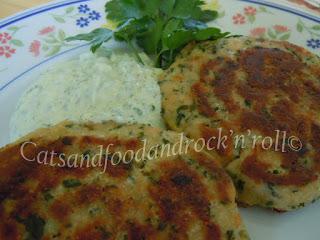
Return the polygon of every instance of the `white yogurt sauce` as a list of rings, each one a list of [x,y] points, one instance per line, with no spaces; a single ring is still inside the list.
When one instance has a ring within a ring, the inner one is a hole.
[[[56,124],[66,119],[76,121],[93,121],[98,122],[106,120],[114,120],[118,122],[125,123],[125,122],[150,124],[157,127],[163,127],[161,116],[161,97],[160,90],[157,80],[161,70],[139,64],[133,56],[125,53],[114,53],[108,57],[90,53],[86,53],[75,59],[58,64],[41,75],[37,81],[26,91],[20,99],[10,123],[11,137],[14,140],[36,129]]]

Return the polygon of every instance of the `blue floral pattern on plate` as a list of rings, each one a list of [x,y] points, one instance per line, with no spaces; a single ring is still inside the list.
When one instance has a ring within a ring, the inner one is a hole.
[[[98,12],[93,10],[93,11],[89,13],[89,18],[94,21],[95,20],[99,20],[101,18],[101,14]]]
[[[78,7],[78,11],[80,15],[81,13],[81,17],[76,20],[76,25],[82,28],[89,26],[90,22],[93,21],[97,21],[101,19],[101,14],[97,11],[89,9],[91,8],[86,4],[82,4]]]
[[[89,20],[88,18],[80,17],[80,18],[76,20],[76,25],[82,28],[88,26],[89,26]]]
[[[320,39],[309,39],[311,40],[307,40],[307,46],[313,48],[313,49],[317,49],[320,48]]]
[[[90,10],[90,9],[86,3],[85,5],[81,5],[78,7],[79,13],[84,13],[85,14],[89,12]]]

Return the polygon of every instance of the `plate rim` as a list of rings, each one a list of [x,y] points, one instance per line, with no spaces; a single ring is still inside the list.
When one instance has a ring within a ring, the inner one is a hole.
[[[32,8],[26,10],[8,17],[0,20],[0,29],[1,29],[12,24],[24,19],[34,16],[47,11],[66,6],[78,3],[95,1],[93,0],[72,0],[74,1],[66,0],[56,0],[51,3],[45,4]],[[320,18],[312,14],[307,11],[302,11],[297,9],[293,6],[291,7],[271,1],[257,0],[238,0],[238,1],[251,3],[261,5],[267,6],[272,8],[299,16],[316,22],[320,24]]]
[[[12,15],[2,19],[0,19],[0,29],[1,29],[12,24],[30,17],[55,9],[66,6],[84,2],[89,2],[93,0],[72,0],[74,1],[66,0],[55,0],[48,3],[39,5],[32,8],[29,8],[25,10]]]
[[[73,5],[79,3],[86,3],[96,1],[96,0],[55,0],[51,2],[32,8],[26,10],[16,14],[0,20],[0,30],[3,28],[20,21],[43,13],[52,10],[70,5]],[[320,17],[313,15],[307,11],[302,11],[297,9],[293,6],[283,5],[285,4],[279,4],[272,0],[267,1],[263,0],[238,0],[236,1],[249,3],[266,6],[271,8],[291,14],[296,15],[309,20],[320,24]],[[89,45],[88,43],[77,46],[73,48],[68,49],[57,54],[49,58],[45,59],[37,64],[32,66],[24,71],[20,73],[6,83],[0,87],[0,93],[7,89],[7,88],[17,80],[37,67],[38,67],[47,62],[67,53],[72,51]]]
[[[269,7],[286,12],[292,14],[302,17],[315,22],[320,23],[320,17],[318,17],[310,12],[306,10],[304,11],[298,10],[298,9],[293,6],[295,5],[290,6],[282,4],[278,4],[278,3],[272,1],[256,0],[240,0],[238,1],[251,3],[255,4],[262,5]]]

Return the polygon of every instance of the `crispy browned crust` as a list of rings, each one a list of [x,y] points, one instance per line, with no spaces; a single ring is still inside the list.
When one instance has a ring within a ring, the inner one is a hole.
[[[214,152],[220,155],[222,163],[236,180],[248,183],[252,189],[246,189],[245,194],[240,192],[238,196],[240,201],[250,205],[259,205],[282,210],[290,210],[295,209],[315,200],[319,197],[320,147],[320,63],[319,57],[302,48],[286,42],[280,42],[242,37],[225,39],[214,42],[207,42],[188,46],[174,64],[165,74],[160,83],[163,96],[164,117],[170,128],[179,131],[185,131],[189,137],[209,139],[214,136],[218,136],[218,128],[222,128],[224,134],[230,137],[226,148],[217,148],[216,141],[211,143],[216,148]],[[286,142],[284,148],[286,153],[279,152],[268,153],[260,148],[261,140],[255,149],[251,148],[252,139],[248,135],[247,129],[251,131],[251,136],[271,137],[274,141],[271,149],[275,149],[276,130],[285,131],[288,137],[294,136],[299,138],[303,146],[299,151],[292,150]],[[240,151],[236,148],[234,139],[230,135],[231,129],[233,136],[245,136],[247,148]]]
[[[22,144],[29,141],[37,144],[37,146],[29,145],[24,149],[24,156],[31,160],[42,151],[67,154],[65,159],[73,154],[87,155],[92,156],[100,151],[98,146],[106,147],[112,144],[111,152],[131,150],[136,153],[142,146],[142,139],[148,139],[147,150],[160,143],[173,144],[179,141],[180,136],[172,132],[168,132],[142,125],[119,125],[113,122],[101,124],[78,124],[66,122],[52,128],[40,130],[15,143],[0,149],[0,239],[69,239],[82,240],[117,239],[216,239],[248,239],[235,204],[235,191],[230,178],[214,159],[208,153],[198,153],[191,147],[187,154],[170,157],[159,158],[141,163],[121,164],[114,166],[109,165],[105,173],[101,173],[102,167],[88,168],[54,167],[24,160],[20,151]],[[53,158],[52,163],[58,163],[59,159]],[[50,159],[42,157],[42,162]]]

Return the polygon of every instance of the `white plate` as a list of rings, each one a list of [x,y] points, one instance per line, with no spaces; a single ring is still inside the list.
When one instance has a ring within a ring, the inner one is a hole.
[[[71,44],[67,45],[63,42],[63,37],[89,31],[100,26],[105,22],[104,6],[105,0],[78,0],[68,1],[55,1],[47,5],[26,11],[22,13],[0,21],[0,147],[9,142],[9,121],[19,98],[28,85],[32,82],[39,73],[55,62],[70,58],[84,51],[88,51],[86,44],[80,45]],[[208,0],[211,7],[216,7],[220,13],[220,17],[215,23],[225,30],[237,34],[257,36],[264,36],[271,39],[287,40],[302,46],[320,55],[320,18],[319,13],[315,11],[307,13],[305,9],[303,12],[289,4],[278,5],[279,1],[227,0]],[[241,212],[252,239],[257,240],[320,240],[320,202],[295,212],[283,214],[279,214],[260,209],[243,209]]]

